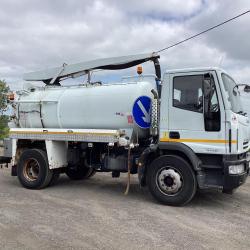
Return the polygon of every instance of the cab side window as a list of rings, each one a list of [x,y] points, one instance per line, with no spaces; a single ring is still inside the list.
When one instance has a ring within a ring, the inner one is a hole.
[[[202,113],[203,111],[203,93],[202,89],[203,79],[203,75],[189,75],[187,76],[180,76],[174,77],[173,86],[173,105],[174,107],[190,111]]]

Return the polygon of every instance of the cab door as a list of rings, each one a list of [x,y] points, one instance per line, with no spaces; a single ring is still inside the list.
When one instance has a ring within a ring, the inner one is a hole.
[[[168,131],[164,134],[163,141],[178,142],[188,145],[194,152],[199,153],[221,154],[225,152],[226,143],[225,138],[225,124],[225,117],[222,99],[220,93],[215,70],[210,72],[200,72],[178,73],[170,74],[169,77],[170,90],[168,104]],[[209,93],[206,88],[208,85],[211,88]],[[206,97],[204,94],[205,91]]]

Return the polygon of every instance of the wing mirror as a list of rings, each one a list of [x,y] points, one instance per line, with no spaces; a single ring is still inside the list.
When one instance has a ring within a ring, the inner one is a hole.
[[[245,85],[244,90],[245,91],[243,92],[250,93],[250,85]]]
[[[233,89],[233,93],[236,95],[237,94],[236,87],[238,91],[239,87],[244,87],[243,91],[247,93],[249,93],[250,91],[250,85],[244,84],[239,84],[235,85]]]

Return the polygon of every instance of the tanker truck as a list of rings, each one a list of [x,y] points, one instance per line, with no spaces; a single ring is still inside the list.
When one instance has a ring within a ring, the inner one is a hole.
[[[162,78],[158,53],[143,54],[88,61],[25,74],[24,80],[45,83],[40,87],[29,84],[21,91],[17,92],[10,102],[14,110],[11,125],[9,139],[5,140],[5,156],[11,160],[12,176],[17,176],[21,184],[27,189],[41,189],[54,184],[60,174],[65,173],[71,180],[81,180],[89,178],[97,172],[111,172],[113,177],[119,177],[121,173],[127,173],[128,178],[127,192],[129,187],[130,174],[138,174],[139,186],[147,186],[153,197],[162,204],[177,206],[184,205],[191,201],[197,190],[220,190],[226,193],[231,193],[246,181],[249,171],[249,160],[247,154],[249,147],[248,129],[249,119],[242,109],[235,81],[224,70],[212,67],[206,68],[184,69],[165,71]],[[92,81],[91,72],[98,70],[107,70],[111,71],[124,69],[138,65],[136,76],[126,77],[117,83],[107,84]],[[82,76],[86,74],[87,82],[76,86],[62,86],[63,80]],[[152,61],[155,73],[151,75],[143,75],[140,64]]]

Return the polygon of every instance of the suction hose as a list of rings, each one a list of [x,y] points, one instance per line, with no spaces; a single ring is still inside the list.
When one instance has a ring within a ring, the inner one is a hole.
[[[127,185],[126,190],[124,194],[127,195],[128,195],[130,187],[130,183],[131,171],[131,158],[130,160],[131,156],[131,147],[129,144],[128,151],[128,172],[127,179],[128,177],[127,181]]]

